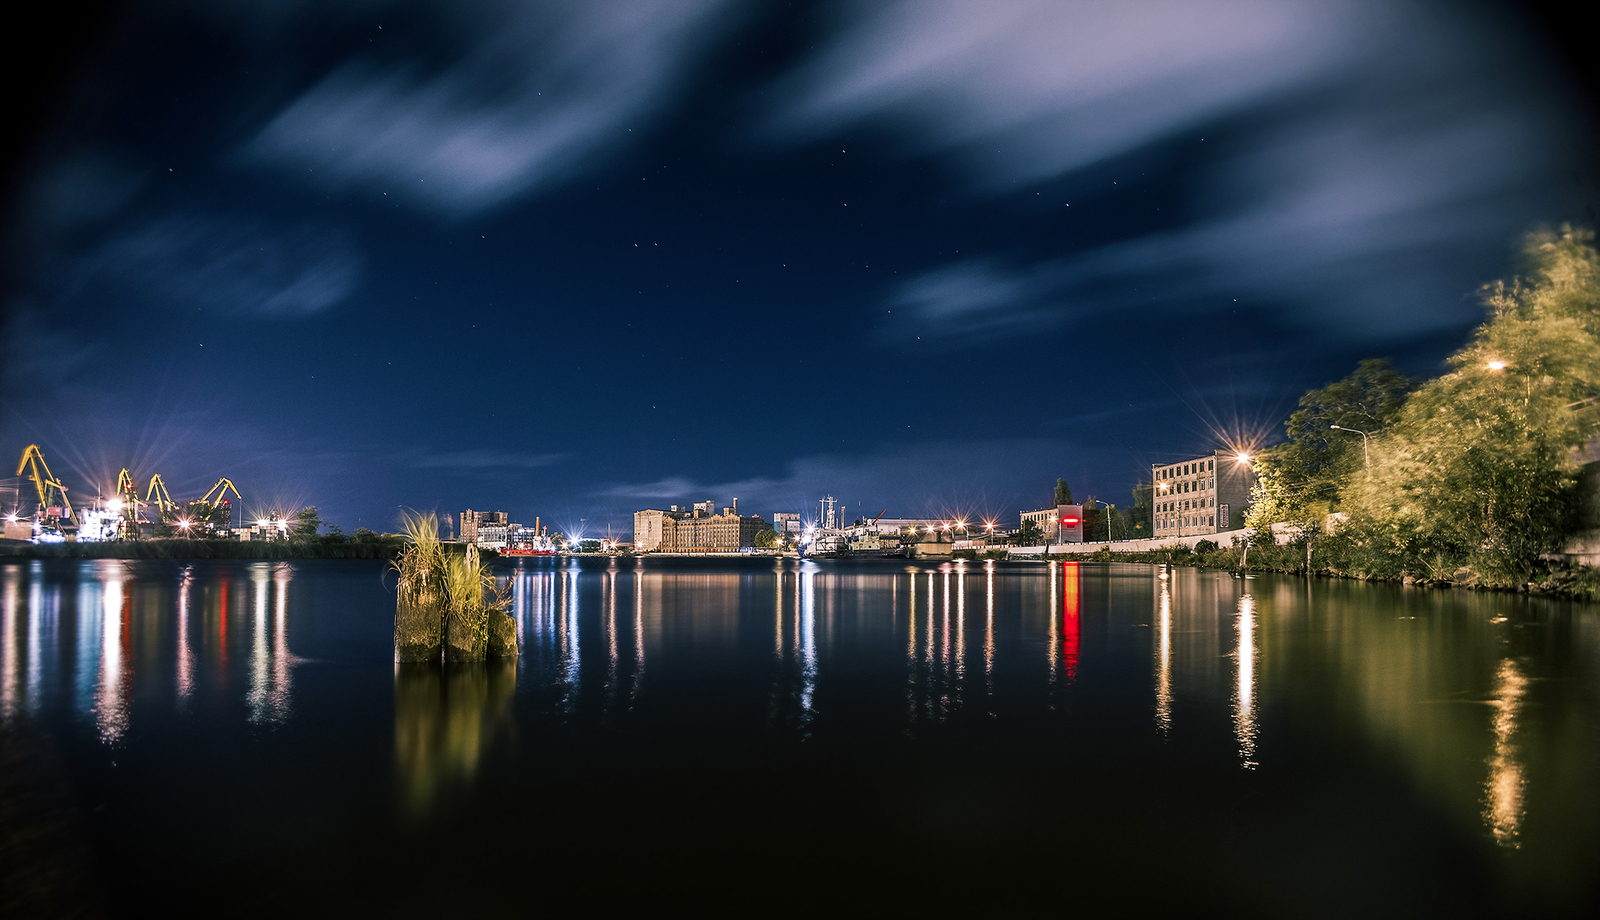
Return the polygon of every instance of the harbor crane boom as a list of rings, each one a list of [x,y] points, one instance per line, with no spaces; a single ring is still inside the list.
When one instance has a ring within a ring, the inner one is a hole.
[[[127,468],[123,468],[119,474],[115,492],[122,503],[121,512],[122,520],[119,526],[120,534],[123,539],[138,539],[140,532],[140,512],[145,503],[138,496],[137,489],[130,472]]]
[[[37,444],[30,444],[24,450],[16,472],[20,478],[27,470],[35,485],[39,501],[40,512],[51,506],[49,499],[52,490],[59,494],[60,504],[64,512],[63,517],[69,519],[73,518],[73,512],[66,493],[68,488],[55,478],[49,469]]]
[[[201,498],[191,503],[190,507],[196,512],[193,516],[195,520],[207,522],[207,526],[214,526],[217,522],[212,519],[222,507],[228,505],[227,495],[230,490],[240,503],[242,511],[243,500],[242,496],[232,482],[224,477]],[[229,519],[226,526],[232,527],[231,507],[229,510]]]
[[[227,493],[231,490],[235,496],[242,504],[243,500],[237,489],[231,481],[224,477],[219,480],[199,501],[213,504],[223,502]]]
[[[154,503],[163,522],[169,522],[177,516],[178,506],[171,498],[161,477],[158,473],[153,475],[149,483],[144,500],[146,504]]]

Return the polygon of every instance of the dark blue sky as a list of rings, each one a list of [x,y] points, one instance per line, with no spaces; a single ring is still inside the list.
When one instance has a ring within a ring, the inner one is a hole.
[[[1431,374],[1480,319],[1477,286],[1514,271],[1518,236],[1539,225],[1594,222],[1593,97],[1563,34],[1575,25],[1523,7],[1377,3],[880,4],[373,3],[100,5],[39,32],[53,65],[14,69],[21,143],[8,151],[1,455],[37,441],[76,497],[107,489],[123,465],[193,498],[227,475],[259,511],[313,503],[343,527],[393,528],[398,508],[508,510],[516,520],[630,530],[633,509],[709,498],[747,511],[803,510],[829,492],[870,513],[1014,515],[1048,500],[1055,476],[1120,505],[1149,465],[1212,449],[1221,439],[1275,437],[1302,391],[1344,375],[1361,357],[1390,356],[1411,373]]]

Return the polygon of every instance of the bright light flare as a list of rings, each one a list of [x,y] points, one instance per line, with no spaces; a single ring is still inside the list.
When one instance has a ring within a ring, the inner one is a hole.
[[[1504,362],[1498,360],[1488,361],[1487,368],[1493,371],[1499,371],[1505,369],[1506,365]]]

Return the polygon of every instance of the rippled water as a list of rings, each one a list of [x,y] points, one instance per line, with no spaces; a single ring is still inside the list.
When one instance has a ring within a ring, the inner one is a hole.
[[[1227,910],[1235,915],[1585,915],[1600,901],[1600,608],[1520,597],[1115,565],[622,561],[580,565],[533,561],[502,569],[521,634],[520,658],[473,668],[392,664],[392,580],[381,563],[28,562],[0,564],[0,795],[7,821],[0,859],[10,909],[126,913],[157,902],[182,913],[429,912],[482,906],[609,911],[640,906],[737,913],[971,911],[1008,915],[1101,910]]]

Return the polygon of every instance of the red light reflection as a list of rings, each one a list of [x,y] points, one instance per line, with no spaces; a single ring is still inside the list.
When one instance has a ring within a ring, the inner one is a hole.
[[[1062,637],[1062,652],[1067,681],[1071,682],[1075,677],[1079,660],[1081,631],[1080,620],[1080,576],[1078,562],[1062,562],[1062,609],[1061,613]]]

